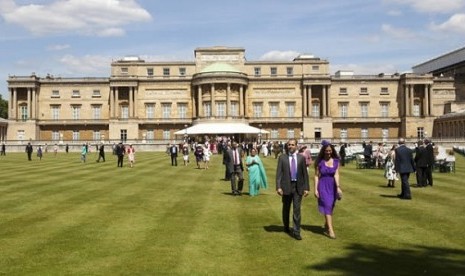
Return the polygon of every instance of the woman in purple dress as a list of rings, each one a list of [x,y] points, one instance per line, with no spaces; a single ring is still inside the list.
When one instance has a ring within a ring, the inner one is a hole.
[[[333,211],[336,201],[342,197],[342,192],[339,181],[339,159],[336,151],[333,145],[324,140],[322,143],[322,147],[315,163],[315,196],[318,201],[318,206],[319,212],[325,216],[325,235],[334,240],[336,237],[333,227],[332,219]]]

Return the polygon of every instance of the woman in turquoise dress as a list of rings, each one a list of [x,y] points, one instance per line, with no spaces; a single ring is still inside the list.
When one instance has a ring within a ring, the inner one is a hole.
[[[254,196],[258,195],[260,189],[265,189],[268,187],[266,173],[263,164],[261,160],[257,154],[257,149],[253,148],[250,153],[250,154],[246,159],[246,165],[248,170],[249,182],[249,195]]]

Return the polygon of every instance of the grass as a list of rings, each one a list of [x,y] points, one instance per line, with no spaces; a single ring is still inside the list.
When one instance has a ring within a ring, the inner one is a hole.
[[[224,171],[220,156],[213,156],[209,170],[198,170],[192,162],[186,167],[182,166],[182,158],[178,159],[180,166],[172,167],[166,153],[138,153],[135,167],[117,168],[115,158],[108,154],[106,163],[95,163],[96,153],[91,154],[86,164],[80,163],[78,153],[45,154],[42,161],[35,160],[28,162],[24,153],[12,153],[0,158],[0,274],[11,275],[165,275],[359,275],[465,275],[465,239],[463,233],[465,225],[465,157],[457,156],[456,173],[434,173],[434,188],[412,189],[413,201],[401,201],[394,196],[399,193],[400,182],[395,189],[386,188],[382,170],[356,170],[354,162],[341,169],[341,182],[344,192],[344,199],[337,203],[334,220],[337,239],[332,241],[322,234],[323,217],[317,212],[316,201],[313,197],[305,198],[302,206],[303,241],[297,241],[282,233],[280,198],[274,193],[274,183],[276,159],[264,158],[270,187],[257,197],[231,197],[229,182],[223,181]]]

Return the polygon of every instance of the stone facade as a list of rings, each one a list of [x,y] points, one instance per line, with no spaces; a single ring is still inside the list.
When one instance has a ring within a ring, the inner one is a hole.
[[[29,76],[9,76],[8,83],[10,96],[7,140],[80,141],[117,141],[121,140],[150,141],[178,139],[173,133],[191,125],[213,120],[220,122],[245,122],[268,131],[265,140],[283,140],[289,138],[302,138],[307,140],[330,139],[341,141],[380,140],[396,139],[400,136],[417,139],[433,132],[433,119],[444,114],[445,106],[455,99],[454,78],[429,74],[355,75],[351,72],[340,71],[334,75],[329,74],[329,61],[309,55],[302,55],[289,62],[277,61],[246,61],[244,48],[212,47],[196,49],[194,62],[147,62],[134,57],[122,59],[111,64],[111,76],[107,78],[64,78]]]

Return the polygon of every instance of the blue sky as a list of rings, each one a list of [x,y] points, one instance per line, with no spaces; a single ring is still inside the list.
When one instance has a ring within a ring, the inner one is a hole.
[[[233,1],[203,0],[199,1],[185,0],[160,1],[156,0],[0,0],[0,92],[4,99],[8,98],[6,81],[9,75],[29,75],[33,72],[44,78],[47,74],[64,77],[110,77],[110,62],[128,55],[136,55],[148,61],[194,61],[194,49],[198,47],[218,46],[245,47],[247,60],[290,60],[302,53],[311,54],[330,61],[331,73],[341,70],[352,70],[357,74],[400,73],[410,71],[412,66],[451,51],[465,46],[465,0],[291,0],[237,0]]]

